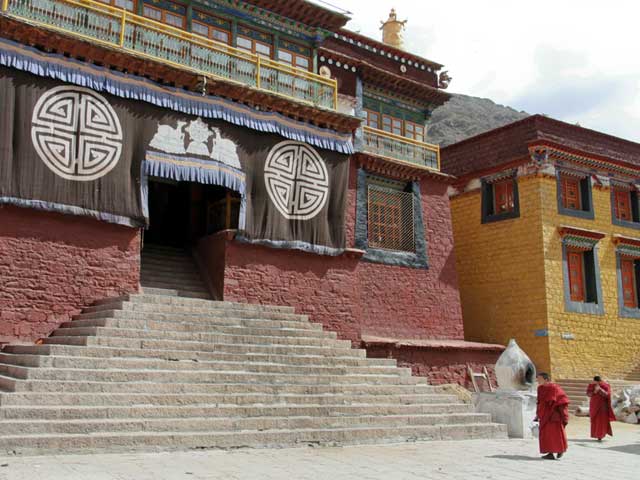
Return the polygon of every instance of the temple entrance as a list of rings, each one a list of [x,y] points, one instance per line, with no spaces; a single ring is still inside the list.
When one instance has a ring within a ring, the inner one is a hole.
[[[149,178],[149,227],[145,232],[145,244],[161,245],[179,248],[189,248],[200,238],[227,229],[238,229],[240,202],[240,197],[238,193],[220,186],[206,185],[190,182],[178,182],[165,179]]]
[[[188,244],[188,212],[190,208],[189,195],[189,184],[158,179],[149,181],[149,227],[145,233],[145,243],[183,248]]]

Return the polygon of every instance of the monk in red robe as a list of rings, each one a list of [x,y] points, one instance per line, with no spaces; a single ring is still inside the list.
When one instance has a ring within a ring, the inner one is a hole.
[[[550,376],[546,373],[538,373],[537,380],[539,385],[537,391],[537,418],[539,422],[539,438],[540,452],[546,454],[541,458],[552,460],[561,458],[568,447],[567,437],[565,429],[569,419],[569,399],[561,387],[551,382]]]
[[[589,410],[591,425],[591,437],[601,441],[607,435],[613,436],[611,422],[616,420],[611,401],[611,389],[610,385],[603,381],[600,376],[595,376],[593,383],[589,384],[586,394],[590,399],[590,406]]]

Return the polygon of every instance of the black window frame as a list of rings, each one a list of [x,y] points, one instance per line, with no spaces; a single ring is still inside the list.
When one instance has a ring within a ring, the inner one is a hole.
[[[565,311],[584,314],[600,315],[604,315],[604,307],[602,290],[601,275],[597,252],[597,243],[590,248],[586,249],[582,249],[584,283],[585,301],[577,301],[571,300],[568,260],[568,252],[573,246],[562,240],[562,259],[563,287],[565,302]]]
[[[558,214],[580,218],[594,220],[594,211],[592,195],[592,189],[591,174],[583,174],[577,175],[574,173],[564,170],[558,170],[556,176],[556,189],[558,209]],[[578,210],[564,207],[562,188],[562,176],[571,176],[579,178],[580,185],[581,205],[582,209]]]
[[[640,319],[640,258],[633,258],[634,266],[634,274],[636,283],[635,287],[636,303],[639,307],[634,308],[626,306],[624,303],[624,296],[622,272],[622,268],[621,264],[623,255],[620,251],[616,251],[616,271],[617,281],[619,317]]]
[[[612,220],[612,224],[615,225],[640,230],[640,196],[635,188],[630,188],[621,184],[611,183],[610,186],[611,212]],[[616,212],[615,189],[630,190],[630,201],[632,220],[628,221],[619,219],[616,216]]]
[[[487,178],[481,179],[481,223],[484,224],[520,217],[520,210],[518,184],[515,172],[508,175],[510,176],[495,179],[491,178]],[[495,197],[494,184],[509,180],[513,181],[512,186],[514,201],[514,207],[512,211],[494,214]]]
[[[429,265],[427,251],[427,240],[420,188],[420,183],[416,181],[400,181],[367,171],[363,168],[359,168],[357,175],[356,215],[355,247],[365,252],[361,259],[371,262],[397,266],[428,269]],[[406,185],[404,191],[412,193],[414,200],[413,204],[414,238],[415,252],[389,250],[370,247],[368,243],[368,222],[369,218],[368,205],[368,186],[380,182],[393,182]]]

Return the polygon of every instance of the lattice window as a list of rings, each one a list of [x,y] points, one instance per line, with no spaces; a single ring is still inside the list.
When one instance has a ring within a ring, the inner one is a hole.
[[[584,266],[583,251],[567,251],[568,263],[569,282],[570,292],[570,297],[572,301],[583,302],[585,301],[585,289]]]
[[[580,179],[578,178],[566,176],[561,176],[562,198],[564,208],[576,210],[581,210],[582,208]]]
[[[508,212],[513,212],[515,208],[513,186],[514,182],[512,178],[499,182],[493,183],[493,214],[500,214]]]
[[[414,198],[413,193],[396,190],[375,185],[368,185],[368,245],[372,248],[411,252],[415,252],[414,223]]]
[[[638,296],[636,276],[638,269],[638,260],[631,258],[621,258],[620,262],[620,266],[622,281],[622,290],[624,306],[630,308],[638,308]]]
[[[640,206],[638,202],[638,192],[630,185],[614,184],[616,185],[612,185],[612,195],[614,219],[620,222],[631,222],[640,223]]]

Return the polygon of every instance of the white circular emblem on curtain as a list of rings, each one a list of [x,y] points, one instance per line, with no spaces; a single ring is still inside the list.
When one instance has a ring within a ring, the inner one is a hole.
[[[316,150],[304,143],[292,141],[284,141],[274,146],[269,153],[266,160],[264,171],[264,177],[267,193],[278,210],[285,218],[295,220],[308,220],[314,218],[322,209],[326,203],[329,193],[329,180],[326,165]]]
[[[123,147],[123,136],[121,124],[113,108],[104,97],[89,89],[78,87],[59,86],[52,89],[44,94],[35,105],[32,118],[31,138],[38,155],[49,169],[62,178],[78,181],[92,181],[104,176],[116,166],[121,156]]]

